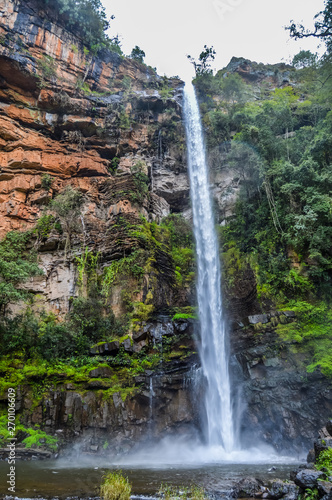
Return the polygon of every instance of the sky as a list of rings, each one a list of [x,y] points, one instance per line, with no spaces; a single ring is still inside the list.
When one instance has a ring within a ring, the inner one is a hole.
[[[317,41],[312,38],[295,42],[284,29],[292,20],[303,23],[309,29],[313,24],[313,18],[316,13],[324,9],[324,0],[144,0],[102,0],[108,16],[114,15],[115,19],[111,21],[110,36],[119,35],[123,52],[128,55],[136,44],[146,53],[145,63],[157,69],[159,75],[176,76],[188,81],[193,75],[193,67],[186,57],[187,53],[197,58],[205,45],[213,46],[217,54],[212,67],[216,70],[225,67],[233,56],[244,57],[253,61],[267,63],[290,62],[293,56],[303,49],[317,52]]]

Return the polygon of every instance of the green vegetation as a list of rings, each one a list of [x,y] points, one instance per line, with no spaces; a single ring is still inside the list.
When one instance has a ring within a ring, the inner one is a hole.
[[[12,231],[7,233],[6,237],[0,242],[0,313],[4,315],[8,304],[28,299],[30,295],[29,291],[18,286],[23,283],[33,276],[42,275],[43,271],[39,267],[37,261],[37,254],[32,248],[28,249],[31,236],[30,232],[21,233]]]
[[[43,311],[34,312],[33,301],[17,316],[4,315],[0,322],[0,354],[5,357],[3,391],[10,384],[18,384],[23,380],[11,368],[11,362],[16,366],[25,363],[24,369],[17,371],[28,380],[30,375],[34,380],[43,377],[52,381],[58,380],[53,364],[63,363],[62,370],[70,378],[73,374],[63,367],[75,360],[81,365],[91,365],[86,359],[93,345],[118,339],[121,343],[128,331],[137,329],[142,323],[154,316],[158,299],[154,290],[161,280],[175,292],[181,292],[193,285],[194,271],[193,241],[190,225],[180,216],[173,215],[166,218],[161,225],[149,223],[142,217],[141,224],[130,225],[120,216],[112,229],[118,234],[132,242],[128,255],[114,260],[101,271],[99,264],[99,254],[91,251],[86,247],[71,258],[77,268],[77,283],[79,295],[71,300],[69,313],[60,320],[55,314]],[[40,272],[34,251],[25,249],[31,234],[9,233],[0,244],[1,270],[3,279],[1,283],[3,308],[10,302],[27,298],[29,294],[19,288],[19,283]],[[53,200],[52,207],[57,216],[43,214],[36,225],[37,242],[47,238],[57,222],[57,218],[64,222],[71,216],[70,223],[74,228],[82,196],[70,188],[64,191]],[[135,355],[131,356],[121,351],[112,361],[116,366],[128,366],[130,376],[137,370],[146,369],[162,361],[159,356],[154,360],[146,358],[150,350],[143,351],[144,355],[139,367]],[[112,313],[110,296],[115,286],[120,287],[125,314],[117,321]],[[175,311],[170,307],[168,312],[180,314],[179,318],[191,317],[191,311],[184,308]],[[149,290],[142,301],[141,290],[145,279],[149,281]],[[170,346],[164,353],[165,361],[171,350]]]
[[[145,174],[146,165],[141,161],[135,164],[131,169],[132,174],[135,187],[135,192],[131,193],[132,200],[137,202],[137,203],[141,204],[148,195],[149,176]]]
[[[327,481],[330,475],[331,477],[332,473],[332,448],[328,448],[322,451],[321,451],[315,463],[315,468],[318,470],[323,470],[326,475],[326,477]]]
[[[42,58],[38,60],[38,67],[41,73],[40,78],[40,85],[43,86],[45,85],[45,79],[47,80],[51,80],[56,77],[56,63],[54,59],[50,56],[44,54]]]
[[[142,63],[144,62],[145,52],[136,45],[132,50],[130,56],[133,59],[137,61]]]
[[[107,48],[120,54],[122,54],[118,37],[109,38],[105,32],[109,27],[109,22],[106,17],[105,10],[100,0],[39,0],[42,5],[47,8],[49,16],[53,19],[54,17],[59,21],[70,31],[80,38],[89,51],[96,55],[102,48]],[[75,46],[72,46],[72,49],[75,53]],[[112,15],[111,19],[115,18]]]
[[[50,204],[50,209],[55,212],[60,222],[63,229],[66,234],[65,255],[66,256],[71,247],[71,238],[74,232],[81,231],[81,223],[78,219],[80,214],[80,209],[83,202],[83,198],[82,193],[76,190],[69,185],[63,190],[63,191],[54,198]]]
[[[299,495],[299,498],[301,498],[304,500],[318,500],[319,496],[319,492],[317,488],[307,488],[306,487],[305,492],[303,495]]]
[[[215,58],[216,53],[212,46],[207,48],[207,45],[204,45],[204,49],[200,54],[197,61],[191,55],[187,55],[187,57],[193,65],[195,70],[196,77],[201,76],[212,75],[211,63]]]
[[[52,185],[54,179],[48,174],[46,173],[41,176],[41,184],[42,188],[48,191],[49,191]]]
[[[130,500],[131,490],[131,486],[127,478],[123,475],[121,471],[114,471],[106,474],[103,480],[100,490],[100,495],[103,500]]]
[[[165,500],[176,500],[180,499],[187,500],[207,500],[208,497],[203,488],[195,485],[188,487],[180,486],[176,487],[172,485],[162,484],[159,489],[158,494]]]
[[[8,422],[7,415],[3,414],[0,418],[0,446],[4,446],[8,443],[8,439],[14,437],[19,436],[19,442],[22,442],[26,448],[33,448],[33,449],[41,447],[53,452],[57,451],[58,445],[58,439],[55,437],[49,435],[43,431],[36,425],[34,429],[32,428],[27,428],[21,424],[17,420],[15,426],[15,436],[11,435],[8,430]]]

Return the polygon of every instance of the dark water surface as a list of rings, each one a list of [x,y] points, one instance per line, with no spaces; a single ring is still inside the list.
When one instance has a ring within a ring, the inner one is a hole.
[[[203,487],[208,491],[221,494],[231,489],[234,484],[247,475],[261,479],[265,482],[275,478],[288,479],[290,471],[297,467],[297,462],[289,464],[214,464],[208,465],[164,466],[156,468],[148,468],[136,466],[122,466],[121,470],[129,479],[132,484],[132,491],[134,495],[154,495],[158,490],[161,483],[187,487],[194,484]],[[110,465],[97,463],[85,465],[74,461],[47,460],[47,461],[16,462],[16,489],[15,496],[19,498],[56,498],[63,499],[74,496],[82,498],[97,496],[102,477],[107,471],[121,468]],[[6,476],[9,471],[8,462],[0,462],[0,498],[4,498],[8,492],[6,482]],[[275,470],[268,471],[274,466]]]

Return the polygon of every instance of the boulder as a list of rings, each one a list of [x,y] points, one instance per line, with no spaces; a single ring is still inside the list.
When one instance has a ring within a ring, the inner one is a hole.
[[[324,496],[328,496],[330,498],[332,498],[332,483],[327,481],[322,481],[321,479],[318,483],[318,490],[321,496],[326,497]]]
[[[285,482],[279,479],[275,479],[277,480],[272,481],[271,485],[268,490],[269,497],[273,499],[287,498],[289,500],[296,500],[298,496],[299,488],[292,482]]]
[[[310,489],[314,488],[318,486],[318,479],[323,477],[324,473],[320,471],[317,471],[309,469],[304,469],[302,470],[301,470],[297,473],[294,481],[296,485],[303,489],[305,489],[310,488]]]
[[[240,481],[236,485],[231,494],[232,498],[247,498],[254,497],[258,494],[261,494],[263,488],[264,490],[263,482],[258,479],[251,477],[245,477]]]

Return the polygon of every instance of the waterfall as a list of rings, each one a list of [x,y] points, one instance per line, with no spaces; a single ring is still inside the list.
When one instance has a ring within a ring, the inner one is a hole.
[[[214,225],[214,221],[211,198],[209,191],[209,179],[199,109],[194,89],[191,84],[186,84],[184,91],[184,112],[187,141],[188,164],[193,214],[194,231],[196,243],[197,262],[198,270],[197,295],[201,334],[201,340],[199,348],[202,367],[207,384],[205,399],[206,425],[204,430],[208,447],[219,446],[226,453],[232,452],[236,446],[232,409],[231,392],[225,321],[223,316],[221,290],[221,275],[218,243]]]

